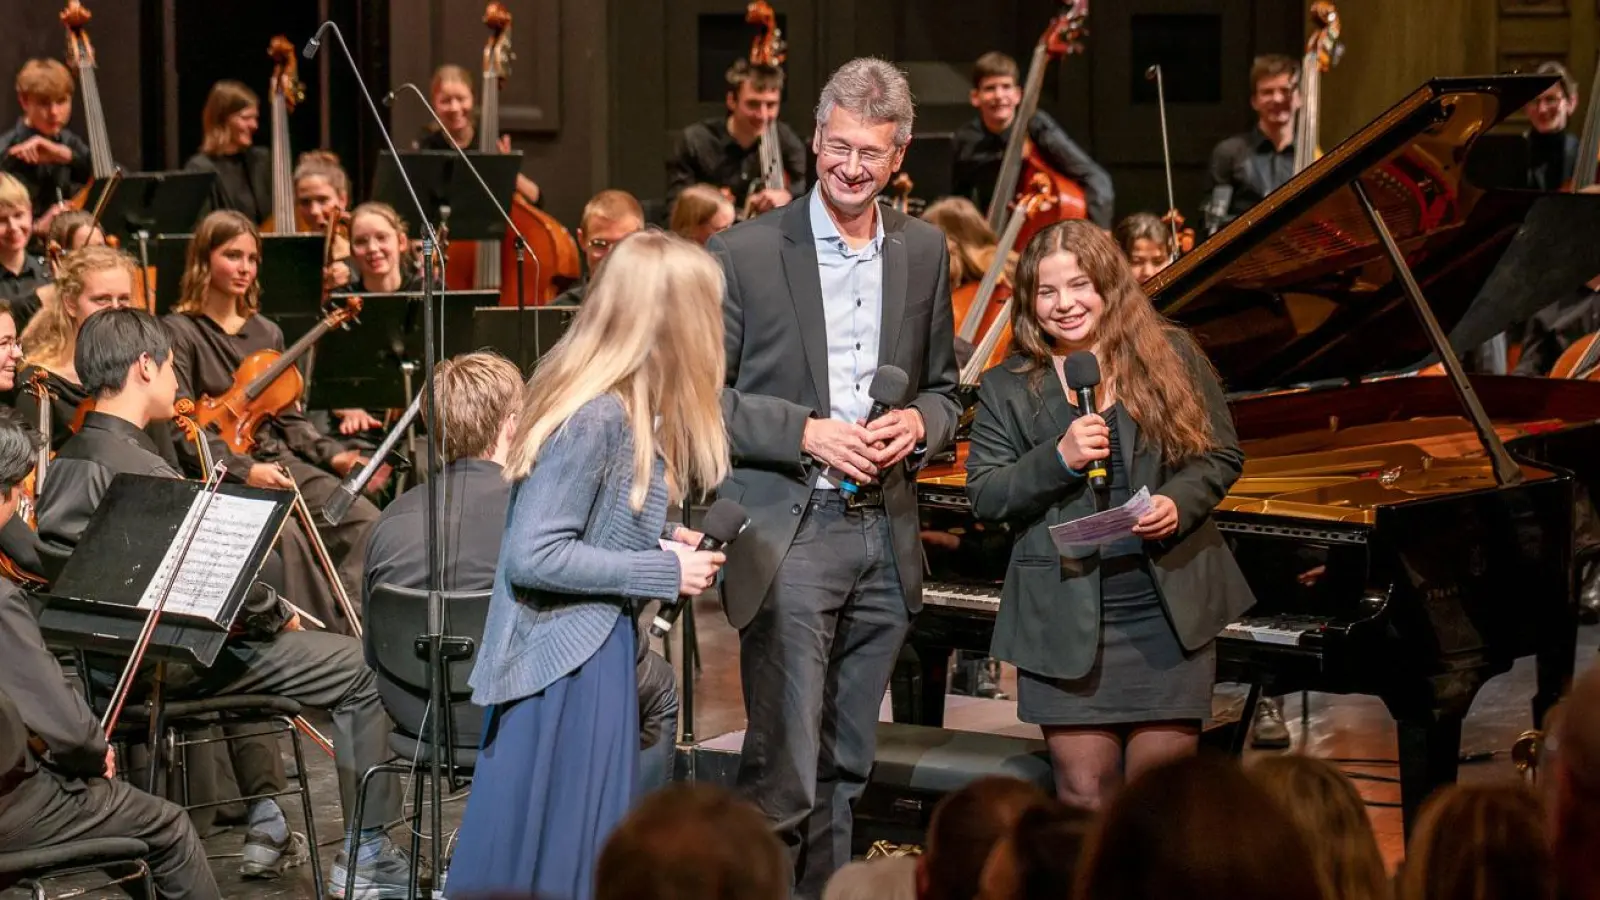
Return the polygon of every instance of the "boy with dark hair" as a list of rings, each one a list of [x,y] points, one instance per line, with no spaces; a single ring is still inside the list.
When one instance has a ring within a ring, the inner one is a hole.
[[[806,191],[807,158],[805,145],[791,127],[778,120],[784,77],[782,70],[774,66],[754,65],[742,59],[727,70],[727,116],[715,116],[684,127],[667,162],[667,185],[666,206],[670,209],[680,191],[701,182],[725,189],[737,208],[757,214],[783,206]],[[770,128],[775,128],[787,183],[787,189],[761,188],[760,137]]]
[[[978,58],[973,67],[970,102],[979,115],[956,130],[953,136],[952,194],[972,200],[980,210],[988,211],[1015,116],[1022,99],[1017,62],[1005,53],[989,52]],[[1083,188],[1089,219],[1107,229],[1112,226],[1114,191],[1110,175],[1069,138],[1062,127],[1049,114],[1037,111],[1027,125],[1029,138],[1051,167]]]
[[[65,65],[55,59],[33,59],[24,64],[16,79],[16,92],[23,114],[14,127],[0,137],[0,170],[16,176],[27,188],[31,199],[36,231],[47,230],[59,203],[72,197],[92,179],[91,151],[86,141],[65,127],[71,117],[74,86],[72,76]]]
[[[177,390],[170,339],[156,319],[141,310],[114,307],[89,315],[79,332],[73,365],[96,403],[77,434],[61,447],[37,504],[40,536],[50,547],[74,547],[115,476],[120,472],[181,478],[159,454],[144,428],[152,420],[172,416]],[[300,630],[299,616],[287,616],[276,592],[267,583],[282,562],[270,558],[246,602],[243,634],[227,643],[217,664],[167,688],[173,699],[252,693],[278,694],[331,714],[341,798],[346,813],[353,811],[356,785],[362,773],[391,757],[386,741],[392,725],[378,698],[373,671],[365,665],[360,642],[347,636]],[[379,779],[370,790],[363,823],[346,822],[352,839],[339,854],[329,879],[329,896],[342,897],[351,845],[357,846],[356,884],[363,898],[403,897],[409,877],[409,863],[385,835],[383,825],[399,816],[401,799],[390,779]],[[242,872],[248,877],[274,877],[306,855],[305,836],[288,831],[281,810],[273,800],[252,802]],[[251,753],[244,741],[229,744],[245,796],[277,793],[285,782],[278,753]]]

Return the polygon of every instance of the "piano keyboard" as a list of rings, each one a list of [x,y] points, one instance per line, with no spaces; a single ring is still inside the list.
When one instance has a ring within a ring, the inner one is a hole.
[[[997,613],[1001,596],[1001,585],[974,585],[934,582],[924,585],[923,600],[925,604],[969,609],[993,614]]]
[[[1330,622],[1324,617],[1280,615],[1267,617],[1254,618],[1248,617],[1230,624],[1223,629],[1221,636],[1235,639],[1290,646],[1297,646],[1304,635],[1321,630]]]

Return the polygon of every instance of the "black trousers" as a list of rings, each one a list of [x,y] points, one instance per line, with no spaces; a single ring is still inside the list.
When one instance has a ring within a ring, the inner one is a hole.
[[[204,900],[222,897],[207,862],[204,847],[184,811],[176,805],[140,791],[124,782],[99,778],[83,780],[67,779],[45,769],[28,778],[0,802],[0,851],[13,852],[50,846],[69,841],[110,837],[131,837],[145,842],[151,850],[146,860],[151,869],[159,897]]]

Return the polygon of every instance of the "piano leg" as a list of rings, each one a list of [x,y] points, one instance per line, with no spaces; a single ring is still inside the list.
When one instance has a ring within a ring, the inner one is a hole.
[[[1578,624],[1575,614],[1562,616],[1560,621],[1546,622],[1540,629],[1540,644],[1536,652],[1536,692],[1532,700],[1532,720],[1535,728],[1543,728],[1545,715],[1563,695],[1568,688],[1574,675]]]
[[[1251,682],[1239,718],[1229,739],[1229,752],[1236,759],[1241,758],[1247,743],[1251,725],[1254,720],[1256,708],[1262,696],[1262,685],[1258,682]]]
[[[1428,718],[1404,718],[1397,721],[1402,817],[1407,835],[1424,800],[1440,786],[1453,783],[1457,780],[1463,716],[1442,713]]]
[[[909,702],[901,702],[897,697],[892,705],[892,714],[896,723],[943,727],[945,702],[948,687],[950,659],[953,652],[951,648],[916,643],[906,645],[914,651],[920,683]],[[896,682],[902,683],[913,679],[897,675]]]

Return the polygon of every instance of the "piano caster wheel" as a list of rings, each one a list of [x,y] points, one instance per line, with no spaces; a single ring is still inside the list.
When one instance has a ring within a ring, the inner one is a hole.
[[[1254,749],[1288,749],[1291,744],[1290,733],[1283,719],[1281,702],[1278,698],[1263,696],[1258,700],[1252,725],[1252,734],[1250,746]]]

